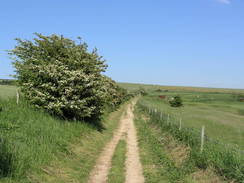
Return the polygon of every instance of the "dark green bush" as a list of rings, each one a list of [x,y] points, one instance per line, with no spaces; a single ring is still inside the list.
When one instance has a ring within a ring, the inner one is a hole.
[[[170,106],[173,107],[179,107],[183,106],[183,103],[181,97],[177,95],[178,96],[175,96],[171,99],[169,101]]]
[[[164,92],[164,90],[160,89],[155,89],[155,92]]]
[[[143,88],[141,88],[138,90],[138,94],[143,95],[141,96],[145,96],[148,95],[147,91]]]
[[[244,95],[242,94],[240,95],[238,95],[238,101],[243,102],[244,102]]]

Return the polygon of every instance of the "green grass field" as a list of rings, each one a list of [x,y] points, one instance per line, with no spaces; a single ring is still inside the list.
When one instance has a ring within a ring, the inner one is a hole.
[[[207,135],[217,140],[219,140],[225,143],[234,144],[238,145],[240,148],[244,149],[244,102],[238,101],[238,96],[244,94],[244,90],[230,89],[201,88],[187,87],[178,87],[166,86],[150,85],[134,84],[124,83],[120,83],[120,85],[127,89],[132,91],[140,88],[144,88],[148,92],[147,96],[143,97],[143,102],[152,107],[165,113],[169,114],[178,120],[182,117],[182,126],[188,127],[192,127],[200,130],[203,125],[206,127],[206,131]],[[171,97],[176,95],[180,95],[182,97],[184,106],[179,108],[174,108],[170,106],[167,100]],[[165,95],[167,99],[160,99],[159,96],[161,95]]]
[[[225,143],[235,144],[244,150],[244,102],[237,101],[236,95],[231,94],[219,93],[218,94],[198,92],[154,92],[144,97],[143,101],[147,103],[153,108],[155,108],[173,116],[177,120],[182,119],[182,126],[195,128],[200,129],[204,125],[206,128],[206,133],[208,136],[221,141]],[[179,95],[182,97],[184,106],[179,108],[174,108],[169,105],[166,99],[160,99],[158,95],[165,95],[169,98],[175,95]]]
[[[161,90],[178,91],[180,92],[184,91],[191,92],[203,92],[220,93],[243,93],[244,95],[244,89],[234,89],[216,88],[211,88],[197,87],[193,87],[175,86],[167,86],[157,85],[145,84],[127,83],[117,83],[122,87],[128,89],[129,91],[133,91],[137,90],[141,88],[143,88],[148,91],[150,92],[153,91],[160,89]]]
[[[11,97],[16,96],[16,92],[17,88],[16,86],[0,85],[0,98],[5,99]]]
[[[146,95],[142,96],[138,103],[139,110],[137,116],[143,115],[138,119],[136,119],[137,128],[139,133],[139,144],[141,151],[141,156],[146,182],[159,182],[158,178],[162,182],[235,182],[243,182],[244,178],[243,170],[244,130],[244,103],[239,99],[243,98],[243,90],[229,89],[202,88],[186,87],[178,87],[121,83],[121,86],[131,91],[145,89]],[[178,94],[183,100],[183,107],[170,107],[169,100]],[[201,127],[205,125],[205,132],[209,140],[206,140],[202,154],[200,150]],[[177,159],[181,159],[181,155],[177,157],[185,148],[190,150],[185,160],[181,166],[177,166]],[[181,130],[179,130],[181,118],[182,122]],[[173,136],[169,139],[165,133]],[[168,150],[167,146],[177,150]],[[165,95],[165,100],[159,97]],[[148,123],[143,123],[148,120]]]

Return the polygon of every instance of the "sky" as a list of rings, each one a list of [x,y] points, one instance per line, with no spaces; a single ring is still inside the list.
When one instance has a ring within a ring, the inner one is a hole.
[[[224,88],[244,88],[244,0],[20,0],[0,1],[0,78],[9,78],[10,75],[15,73],[6,50],[13,49],[16,44],[15,38],[30,39],[34,37],[33,33],[37,32],[45,35],[60,34],[71,39],[76,39],[79,35],[88,44],[90,49],[97,47],[99,54],[103,56],[109,66],[105,74],[109,76],[116,81],[123,82],[142,83],[166,85],[185,86],[217,87]]]

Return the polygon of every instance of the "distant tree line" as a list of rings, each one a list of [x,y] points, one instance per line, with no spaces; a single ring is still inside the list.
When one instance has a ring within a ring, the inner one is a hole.
[[[0,79],[0,85],[16,85],[16,80],[12,79]]]

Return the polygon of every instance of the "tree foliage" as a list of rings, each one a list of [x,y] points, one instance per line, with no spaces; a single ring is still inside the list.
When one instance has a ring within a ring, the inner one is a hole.
[[[107,66],[101,56],[99,56],[96,49],[90,52],[86,43],[82,42],[78,37],[79,43],[61,36],[57,35],[46,36],[35,33],[36,37],[32,41],[26,40],[16,39],[18,44],[13,50],[9,51],[9,54],[13,56],[14,61],[13,63],[16,69],[16,76],[21,87],[23,93],[27,99],[37,107],[43,108],[52,113],[64,118],[76,119],[93,118],[97,118],[103,113],[105,105],[110,104],[115,105],[121,101],[117,98],[120,94],[119,89],[115,82],[102,74],[106,70]]]

